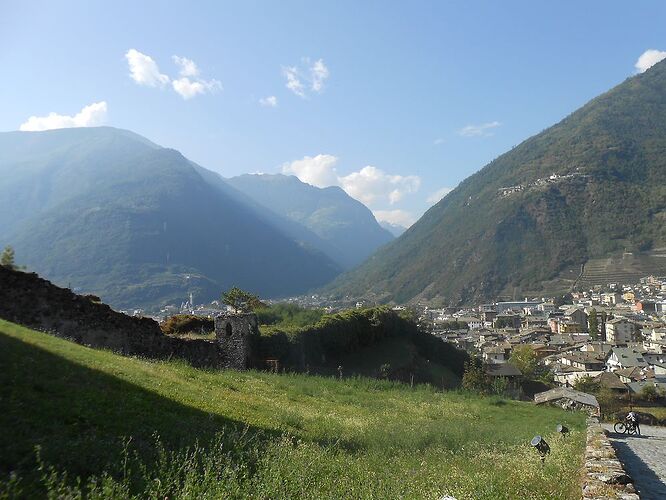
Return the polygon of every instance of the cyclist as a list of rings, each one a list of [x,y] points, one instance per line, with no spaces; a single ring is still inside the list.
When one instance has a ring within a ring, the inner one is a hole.
[[[637,434],[641,435],[639,422],[637,414],[634,412],[632,408],[630,408],[630,412],[627,415],[625,419],[627,423],[635,428]]]

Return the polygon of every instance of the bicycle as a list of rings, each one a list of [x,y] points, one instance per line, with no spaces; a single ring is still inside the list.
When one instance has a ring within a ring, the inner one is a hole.
[[[636,426],[633,422],[627,421],[619,421],[614,424],[614,431],[619,434],[627,434],[631,435],[633,434],[637,434],[637,430]]]

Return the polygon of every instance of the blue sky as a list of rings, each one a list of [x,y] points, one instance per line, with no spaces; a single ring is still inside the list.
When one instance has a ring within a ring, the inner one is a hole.
[[[227,177],[249,172],[291,172],[317,185],[338,184],[370,206],[379,217],[405,223],[415,220],[441,194],[503,152],[564,117],[585,102],[636,73],[636,63],[645,50],[666,51],[666,3],[613,1],[363,2],[354,1],[194,2],[0,1],[0,130],[104,124],[132,130],[162,145],[180,150],[185,156]],[[656,51],[643,58],[644,65],[666,55]]]

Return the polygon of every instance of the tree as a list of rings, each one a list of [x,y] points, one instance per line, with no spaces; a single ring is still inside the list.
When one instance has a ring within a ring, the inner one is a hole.
[[[641,390],[639,394],[642,399],[649,402],[654,402],[663,397],[663,393],[657,389],[654,385],[646,384]]]
[[[527,344],[525,345],[519,345],[513,348],[509,361],[509,363],[519,369],[525,378],[533,380],[540,375],[539,366],[539,359],[532,345]]]
[[[245,291],[237,287],[232,287],[231,289],[223,293],[221,298],[223,303],[233,308],[237,311],[248,312],[266,306],[258,297],[258,296]]]
[[[601,387],[599,381],[594,379],[589,376],[585,376],[577,379],[574,383],[574,389],[583,392],[590,394],[594,394],[599,391]]]
[[[599,324],[597,316],[597,312],[595,308],[592,308],[589,314],[588,319],[588,323],[590,336],[593,341],[598,340],[599,336]]]
[[[571,293],[567,293],[566,295],[560,296],[554,298],[553,302],[555,306],[555,307],[559,307],[563,305],[573,304],[573,297]]]
[[[464,371],[462,381],[462,385],[464,389],[482,394],[487,394],[489,387],[489,381],[485,374],[482,363],[477,358],[473,358],[464,364]]]
[[[11,246],[7,246],[0,255],[0,265],[8,268],[13,270],[17,269],[15,262],[15,254],[14,250]]]
[[[600,410],[603,416],[607,417],[607,418],[612,416],[619,411],[622,405],[618,395],[608,388],[605,387],[600,389],[596,396],[598,402],[600,406]]]

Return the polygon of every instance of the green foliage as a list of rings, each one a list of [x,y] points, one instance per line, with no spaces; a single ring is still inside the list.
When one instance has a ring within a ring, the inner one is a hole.
[[[472,358],[465,363],[462,381],[462,387],[466,390],[480,394],[489,394],[491,384],[489,379],[486,375],[484,371],[482,362],[477,358]]]
[[[653,385],[647,384],[640,390],[639,396],[644,400],[650,402],[655,402],[665,397],[664,392],[658,389]]]
[[[512,317],[505,317],[499,316],[495,319],[494,323],[494,327],[499,329],[506,328],[515,328],[514,318]]]
[[[518,368],[524,377],[532,380],[538,378],[541,372],[539,359],[532,345],[528,344],[523,345],[517,345],[512,350],[509,362],[517,368]]]
[[[598,394],[601,388],[599,381],[594,379],[590,376],[586,376],[577,379],[574,384],[574,389],[583,392],[590,394]]]
[[[622,403],[618,395],[608,388],[603,387],[596,393],[596,397],[599,404],[601,413],[604,418],[610,418],[622,407]]]
[[[230,306],[237,311],[248,312],[265,307],[265,304],[260,301],[258,296],[243,290],[237,287],[233,287],[227,291],[222,293],[221,300],[223,304]]]
[[[460,498],[579,498],[579,468],[585,437],[584,415],[522,403],[453,392],[440,393],[431,387],[360,378],[338,380],[315,376],[198,370],[179,362],[152,362],[92,349],[0,321],[0,485],[0,492],[14,491],[26,498],[439,498],[445,494]],[[553,450],[544,467],[528,443],[534,434],[543,431]],[[566,440],[556,438],[554,428],[558,421],[573,430]]]
[[[15,260],[15,250],[10,246],[6,246],[0,256],[0,265],[7,267],[10,269],[16,269]]]
[[[509,380],[505,377],[494,377],[490,385],[490,392],[495,395],[501,396],[505,396],[509,387]]]
[[[186,314],[178,314],[170,317],[160,324],[160,326],[163,332],[168,335],[193,333],[198,334],[206,334],[214,331],[214,320],[210,318]]]
[[[593,100],[555,125],[516,146],[467,179],[432,208],[400,238],[380,249],[375,255],[353,271],[340,277],[330,288],[337,295],[374,295],[382,299],[405,302],[417,296],[422,300],[430,298],[451,303],[474,303],[481,299],[537,291],[547,283],[556,294],[567,290],[585,262],[621,254],[626,250],[638,254],[646,249],[666,247],[666,219],[663,151],[666,137],[666,62],[637,75]],[[502,197],[498,189],[521,184],[524,190]],[[651,264],[656,275],[664,264]],[[549,181],[552,174],[560,175],[558,179]]]
[[[553,301],[554,306],[559,308],[560,306],[573,304],[573,297],[571,293],[566,293],[566,294],[559,296],[555,297]]]
[[[324,311],[320,309],[303,308],[295,304],[283,303],[278,303],[270,306],[260,307],[255,310],[260,325],[270,325],[285,328],[304,327],[316,324],[324,315]]]
[[[377,307],[365,309],[354,309],[331,315],[323,315],[314,325],[299,327],[291,325],[262,327],[259,348],[261,358],[278,358],[282,366],[295,371],[315,370],[326,370],[341,363],[347,357],[362,350],[373,348],[392,339],[407,339],[424,362],[417,366],[412,366],[408,373],[399,374],[403,380],[414,375],[417,382],[427,382],[441,384],[441,375],[435,375],[427,365],[429,361],[445,367],[458,376],[462,376],[464,364],[468,357],[466,353],[428,333],[421,331],[413,320],[409,320],[387,307]]]
[[[464,322],[460,322],[456,320],[448,321],[437,323],[437,327],[446,330],[469,330],[469,325]]]

